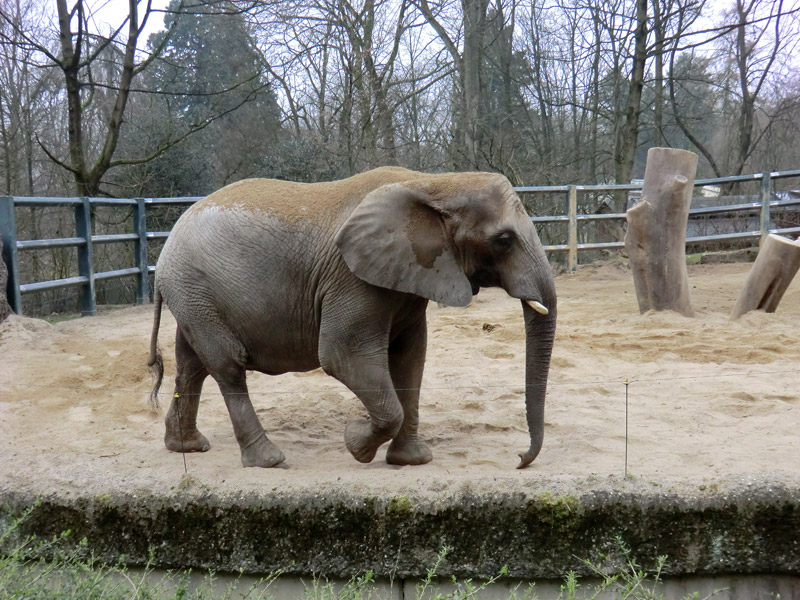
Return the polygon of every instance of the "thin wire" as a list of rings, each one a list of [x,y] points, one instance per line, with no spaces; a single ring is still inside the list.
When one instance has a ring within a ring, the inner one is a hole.
[[[788,369],[775,371],[753,371],[722,374],[653,378],[631,378],[628,383],[656,383],[686,380],[712,379],[746,377],[761,375],[797,374],[798,369]],[[385,392],[385,388],[360,388],[356,389],[328,387],[297,390],[279,389],[266,392],[254,392],[232,393],[228,395],[248,395],[252,397],[271,396],[279,394],[286,395],[336,392],[368,393],[373,392]],[[529,387],[522,383],[508,383],[494,384],[473,383],[466,385],[429,386],[417,387],[393,388],[397,391],[420,391],[459,390],[480,388],[481,389],[525,389]],[[619,379],[598,379],[596,380],[574,380],[558,382],[548,382],[548,388],[568,386],[609,385],[618,385]],[[132,393],[141,393],[141,388],[110,388],[104,387],[95,389],[101,389],[105,392]],[[213,391],[204,391],[202,395],[211,396],[220,396],[221,392]],[[86,388],[76,386],[70,387],[59,385],[58,389],[65,389],[82,390]],[[39,386],[35,389],[52,389],[54,386]]]
[[[789,373],[796,374],[799,369],[789,369],[777,371],[754,371],[720,374],[655,378],[633,378],[629,383],[644,383],[663,382],[683,380],[694,380],[724,378],[747,377],[754,375],[762,375],[785,374]],[[617,384],[619,380],[595,380],[583,382],[579,381],[558,382],[548,383],[548,387],[552,386],[575,385],[598,384]]]

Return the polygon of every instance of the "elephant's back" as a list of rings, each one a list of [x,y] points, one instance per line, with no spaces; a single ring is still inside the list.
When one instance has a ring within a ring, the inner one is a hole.
[[[287,223],[315,222],[328,224],[340,217],[348,215],[368,193],[384,184],[407,180],[417,174],[412,171],[398,167],[382,167],[341,180],[316,183],[303,183],[261,178],[245,179],[222,188],[195,204],[190,210],[194,212],[209,210],[241,212],[271,217]]]
[[[193,207],[194,211],[240,212],[271,217],[290,223],[327,216],[318,213],[323,210],[327,214],[331,208],[343,204],[345,193],[338,181],[324,188],[325,197],[318,198],[323,191],[320,184],[308,184],[269,179],[245,179],[222,188],[199,202]]]

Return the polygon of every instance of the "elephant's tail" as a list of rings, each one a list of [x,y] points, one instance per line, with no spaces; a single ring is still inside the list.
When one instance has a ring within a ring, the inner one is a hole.
[[[162,296],[159,290],[156,282],[154,293],[154,320],[151,334],[150,349],[150,353],[147,365],[150,369],[154,384],[149,397],[148,404],[151,411],[155,413],[159,412],[160,408],[160,404],[158,398],[158,394],[163,378],[164,371],[162,354],[158,346],[158,336],[161,318],[162,300]]]

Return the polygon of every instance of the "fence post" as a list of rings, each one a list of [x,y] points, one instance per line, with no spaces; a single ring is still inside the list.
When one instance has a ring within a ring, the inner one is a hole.
[[[572,273],[576,272],[578,260],[577,251],[577,185],[570,185],[568,193],[568,215],[569,219],[568,226],[568,271]]]
[[[136,267],[140,270],[137,279],[137,289],[136,304],[141,305],[147,303],[149,299],[149,278],[148,267],[146,213],[146,207],[144,198],[137,198],[134,213],[134,232],[138,235],[138,239],[135,244]]]
[[[22,309],[21,294],[19,288],[19,268],[14,203],[14,198],[10,196],[0,196],[0,237],[2,241],[2,257],[0,257],[6,264],[8,273],[7,286],[5,292],[11,309],[18,315],[22,315]]]
[[[78,247],[78,260],[79,274],[87,278],[87,282],[82,287],[81,310],[82,316],[96,316],[96,294],[93,263],[92,232],[91,203],[89,198],[81,198],[81,203],[76,206],[75,211],[76,235],[85,239],[85,243]]]
[[[759,245],[762,245],[766,240],[770,232],[770,203],[773,190],[773,186],[770,172],[763,172],[761,179],[761,185],[760,196],[761,204],[760,227],[760,240]]]

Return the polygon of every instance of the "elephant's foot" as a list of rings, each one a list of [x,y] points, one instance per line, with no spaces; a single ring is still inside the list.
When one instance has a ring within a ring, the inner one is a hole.
[[[389,439],[382,440],[376,437],[373,432],[370,420],[363,419],[351,421],[346,427],[344,436],[346,446],[357,461],[364,463],[370,463],[374,458],[380,445]]]
[[[432,459],[432,453],[429,447],[424,443],[418,440],[410,440],[397,437],[393,440],[388,449],[386,456],[386,462],[395,465],[419,465],[429,463]]]
[[[175,434],[169,431],[165,435],[165,445],[168,450],[175,452],[205,452],[209,450],[211,446],[207,438],[196,429],[193,431],[184,435],[182,440],[179,434]]]
[[[241,454],[241,459],[243,467],[257,467],[268,468],[276,466],[284,461],[285,457],[278,447],[271,442],[264,433],[249,445],[242,449]]]

